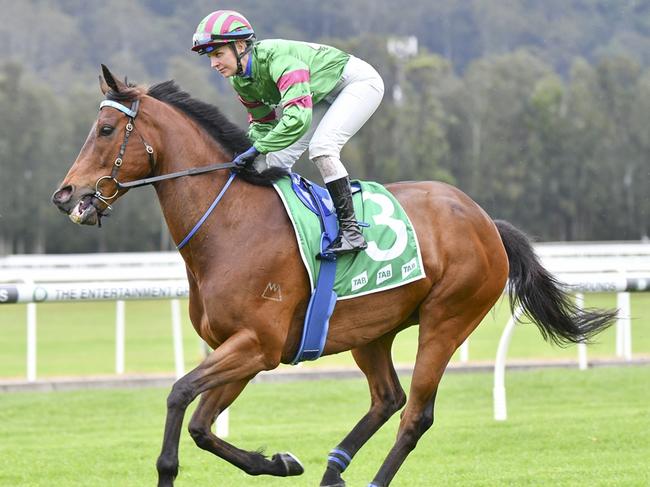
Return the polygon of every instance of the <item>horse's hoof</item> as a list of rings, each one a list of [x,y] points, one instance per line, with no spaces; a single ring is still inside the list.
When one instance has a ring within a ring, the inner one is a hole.
[[[346,483],[341,476],[341,472],[329,466],[328,466],[324,474],[319,487],[345,487]]]
[[[300,461],[292,454],[288,452],[283,453],[274,454],[271,460],[274,462],[281,462],[284,466],[286,472],[285,476],[293,476],[300,475],[304,472],[304,468]]]

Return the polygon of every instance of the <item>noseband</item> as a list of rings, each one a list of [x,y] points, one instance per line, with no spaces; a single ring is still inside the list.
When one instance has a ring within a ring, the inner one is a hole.
[[[122,112],[129,118],[125,128],[125,132],[123,141],[120,147],[119,152],[114,162],[111,174],[110,176],[102,176],[96,182],[94,196],[105,204],[111,209],[110,205],[108,201],[116,197],[119,191],[123,186],[116,178],[120,168],[123,163],[125,151],[131,132],[135,130],[134,120],[137,116],[139,105],[139,100],[135,100],[130,108],[112,100],[105,100],[100,103],[100,110],[106,106],[114,108]],[[111,180],[115,182],[116,186],[115,192],[109,196],[101,193],[100,185],[103,180]],[[138,133],[148,155],[150,165],[152,173],[155,167],[155,161],[153,148],[144,139],[140,133]]]

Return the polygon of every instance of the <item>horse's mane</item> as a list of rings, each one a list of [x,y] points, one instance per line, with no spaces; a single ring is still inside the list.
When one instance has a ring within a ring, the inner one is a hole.
[[[150,96],[175,107],[190,117],[200,125],[227,150],[229,156],[243,152],[251,146],[251,142],[243,130],[226,118],[217,107],[193,98],[186,92],[181,90],[179,86],[172,80],[151,86],[146,94]]]
[[[152,86],[148,90],[146,94],[160,101],[171,105],[187,115],[195,121],[228,152],[227,156],[232,157],[247,150],[252,144],[244,131],[225,117],[217,107],[191,97],[191,95],[181,89],[172,79]],[[238,170],[238,175],[243,179],[253,184],[268,186],[284,175],[288,174],[287,170],[280,168],[272,168],[259,172],[252,168],[243,168]],[[128,88],[117,92],[111,89],[106,95],[108,99],[120,102],[133,101],[143,94],[143,90],[135,85],[127,83]]]

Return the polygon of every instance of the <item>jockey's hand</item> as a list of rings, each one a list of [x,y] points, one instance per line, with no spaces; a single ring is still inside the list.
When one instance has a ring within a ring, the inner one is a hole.
[[[248,150],[236,156],[233,163],[240,167],[250,166],[258,155],[260,154],[258,150],[252,145]]]

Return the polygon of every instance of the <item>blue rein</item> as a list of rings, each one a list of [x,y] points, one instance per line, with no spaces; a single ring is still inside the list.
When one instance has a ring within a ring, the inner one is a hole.
[[[231,172],[229,178],[222,189],[213,202],[193,228],[183,240],[176,246],[177,250],[182,249],[196,233],[208,217],[220,201],[229,187],[236,175],[236,172]]]

